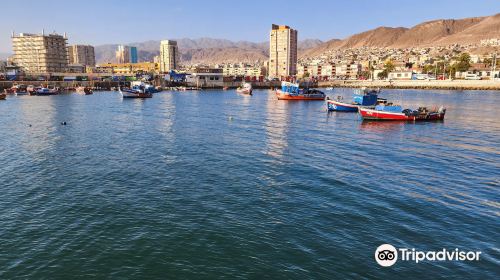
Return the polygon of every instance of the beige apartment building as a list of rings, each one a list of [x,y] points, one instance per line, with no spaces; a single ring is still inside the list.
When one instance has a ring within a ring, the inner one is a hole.
[[[17,35],[12,34],[12,42],[14,54],[14,63],[27,73],[44,73],[65,72],[68,65],[68,54],[66,44],[67,39],[66,35],[62,36],[54,33],[46,35],[42,31],[42,34],[35,34],[21,33]]]
[[[282,78],[296,75],[297,71],[297,30],[292,29],[288,26],[282,25],[277,25],[273,24],[270,34],[270,51],[269,68],[268,72],[270,78]]]
[[[170,70],[174,70],[178,68],[179,58],[179,56],[177,42],[172,40],[162,40],[160,46],[160,58],[159,56],[160,64],[160,68],[161,72],[169,72]]]
[[[95,56],[94,47],[89,45],[70,45],[72,46],[68,46],[69,64],[79,64],[85,66],[90,66],[94,67],[96,63],[95,62]]]

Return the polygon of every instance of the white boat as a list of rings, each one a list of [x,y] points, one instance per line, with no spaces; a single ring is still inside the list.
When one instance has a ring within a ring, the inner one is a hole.
[[[146,82],[140,81],[135,81],[131,82],[131,88],[135,87],[139,87],[143,88],[145,93],[153,93],[160,92],[154,86]]]
[[[145,92],[145,91],[144,87],[135,85],[129,88],[119,88],[119,91],[123,98],[152,98],[152,96],[153,94],[149,92]]]
[[[91,88],[87,87],[80,86],[76,88],[76,91],[78,94],[87,95],[93,94],[93,92]]]
[[[253,92],[252,85],[249,83],[245,83],[240,87],[238,87],[236,91],[239,93],[245,94],[252,95],[252,90]]]

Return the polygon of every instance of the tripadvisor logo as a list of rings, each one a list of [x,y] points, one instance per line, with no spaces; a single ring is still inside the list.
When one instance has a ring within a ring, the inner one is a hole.
[[[410,249],[402,248],[397,249],[393,246],[389,244],[383,244],[378,247],[375,252],[375,259],[380,266],[387,267],[394,265],[398,260],[403,261],[411,261],[417,263],[424,261],[479,261],[481,251],[463,251],[456,248],[452,250],[443,249],[438,251],[419,251],[414,248]]]

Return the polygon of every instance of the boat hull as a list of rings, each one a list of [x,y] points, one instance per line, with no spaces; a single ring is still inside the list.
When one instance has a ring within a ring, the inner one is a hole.
[[[123,98],[152,98],[153,94],[151,93],[143,93],[135,92],[124,90],[120,90],[120,94],[121,93]]]
[[[0,93],[0,100],[5,100],[6,98],[6,94],[2,93]]]
[[[236,89],[237,93],[249,95],[252,95],[252,90],[242,89],[237,89],[237,91]]]
[[[42,91],[37,91],[34,93],[38,96],[46,96],[57,95],[59,94],[59,90],[54,90],[44,91],[40,90]]]
[[[328,100],[327,103],[329,112],[330,111],[349,112],[358,112],[358,105],[351,104],[339,102],[334,100]]]
[[[276,90],[276,95],[279,101],[280,100],[296,100],[315,101],[322,101],[325,99],[325,95],[323,94],[291,94],[284,92],[280,90]]]
[[[426,114],[414,116],[415,115],[407,115],[403,113],[389,112],[370,109],[364,108],[359,108],[359,112],[362,118],[366,120],[394,121],[436,121],[443,120],[445,115],[445,110],[441,112],[430,112]]]

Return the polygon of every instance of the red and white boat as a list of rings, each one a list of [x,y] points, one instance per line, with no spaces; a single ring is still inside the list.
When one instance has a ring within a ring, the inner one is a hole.
[[[364,120],[375,120],[398,121],[434,121],[443,120],[446,112],[446,108],[440,107],[439,109],[429,110],[427,108],[423,107],[418,108],[418,110],[414,110],[408,109],[402,110],[401,106],[377,106],[373,109],[359,107],[359,113]]]

